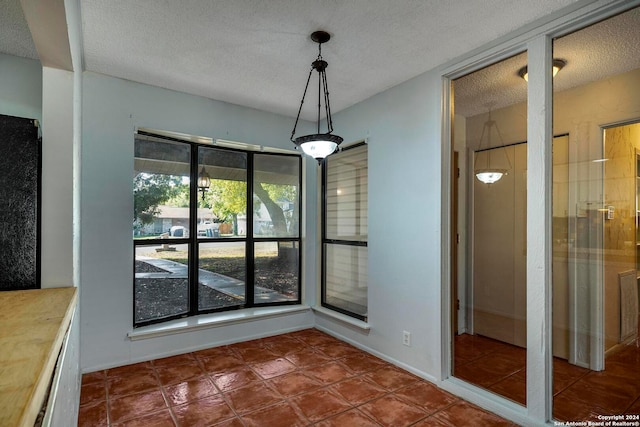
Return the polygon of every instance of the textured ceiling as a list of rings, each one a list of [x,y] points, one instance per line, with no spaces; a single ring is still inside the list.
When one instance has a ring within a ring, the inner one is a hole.
[[[0,53],[6,53],[12,55],[34,59],[38,59],[38,55],[21,6],[19,0],[0,0]]]
[[[332,34],[332,39],[323,48],[323,57],[329,64],[327,71],[333,113],[343,109],[571,4],[576,0],[274,0],[135,0],[80,0],[84,63],[87,70],[290,116],[296,115],[310,65],[317,55],[317,45],[308,38],[312,31],[322,29]],[[630,36],[628,46],[606,45],[611,36],[630,35],[616,33],[622,28],[633,28],[626,24],[602,29],[595,37],[584,32],[578,48],[572,46],[570,35],[557,43],[554,56],[566,59],[568,64],[556,80],[557,89],[561,89],[564,81],[579,84],[584,80],[637,68],[640,55],[629,55],[626,49],[637,45],[637,33]],[[526,56],[516,57],[457,81],[456,98],[469,100],[460,114],[471,115],[488,110],[485,104],[506,105],[526,99],[526,85],[515,73],[526,61]],[[18,0],[0,0],[0,52],[31,58],[38,58]],[[316,100],[309,93],[302,116],[313,121]],[[604,57],[591,54],[604,44]],[[630,20],[640,29],[637,12]]]
[[[468,0],[446,1],[424,0],[188,0],[182,1],[124,0],[81,0],[85,65],[89,70],[295,117],[310,65],[317,55],[317,45],[308,39],[312,31],[323,29],[332,34],[332,39],[323,48],[323,57],[330,63],[327,72],[333,112],[338,111],[432,68],[569,4],[575,0]],[[308,97],[304,117],[313,119],[314,99]]]
[[[554,91],[562,91],[629,71],[640,67],[640,8],[636,8],[586,28],[554,40],[552,57],[565,60],[567,64],[554,79]],[[527,83],[518,75],[518,71],[528,62],[526,52],[463,77],[454,82],[456,113],[466,117],[525,101],[527,94]]]

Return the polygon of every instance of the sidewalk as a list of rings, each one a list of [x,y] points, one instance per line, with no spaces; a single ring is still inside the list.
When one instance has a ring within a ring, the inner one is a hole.
[[[243,300],[245,299],[245,282],[223,275],[203,269],[198,269],[199,283],[231,297]],[[168,278],[188,278],[188,270],[186,265],[173,261],[143,256],[137,256],[135,260],[145,262],[155,267],[165,270],[167,272],[139,273],[135,274],[136,278],[153,278],[157,279]],[[275,302],[287,299],[285,296],[273,290],[262,287],[256,287],[254,290],[254,298],[256,302]]]

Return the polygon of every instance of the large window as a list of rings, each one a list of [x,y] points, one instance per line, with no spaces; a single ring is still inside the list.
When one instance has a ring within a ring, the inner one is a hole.
[[[296,155],[244,151],[171,139],[140,132],[135,137],[134,204],[133,238],[135,255],[134,304],[134,325],[138,326],[197,314],[263,305],[292,304],[300,303],[300,242],[301,158]]]
[[[367,249],[368,227],[368,168],[367,145],[361,144],[328,157],[325,161],[323,169],[323,211],[322,232],[323,246],[322,305],[338,312],[366,321],[368,310],[367,300],[368,282],[368,258]]]

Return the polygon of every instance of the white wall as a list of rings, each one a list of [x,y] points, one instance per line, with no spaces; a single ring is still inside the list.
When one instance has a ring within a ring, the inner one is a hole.
[[[348,141],[368,138],[369,176],[369,283],[368,296],[370,333],[364,333],[321,315],[316,316],[316,322],[319,327],[378,354],[428,378],[439,378],[441,354],[440,343],[441,312],[440,271],[440,246],[441,232],[440,213],[442,185],[441,178],[441,144],[440,115],[441,79],[437,73],[426,73],[369,99],[334,116],[335,131]],[[402,331],[411,332],[411,347],[402,346]],[[408,218],[402,222],[396,218]]]
[[[42,120],[42,68],[39,61],[0,53],[0,97],[0,114]]]
[[[292,149],[292,143],[288,140],[293,124],[293,119],[225,103],[87,72],[83,78],[82,155],[81,245],[82,249],[80,310],[81,316],[81,367],[84,372],[225,343],[243,340],[313,325],[313,315],[307,312],[278,318],[131,342],[126,336],[133,328],[133,245],[132,240],[134,131],[138,127],[165,130],[261,145]],[[315,299],[315,250],[317,217],[315,160],[305,157],[306,177],[306,208],[304,269],[308,276],[302,293],[310,300]]]
[[[42,132],[42,206],[41,235],[41,288],[77,286],[74,280],[73,262],[74,254],[74,231],[73,227],[74,209],[73,201],[74,197],[74,118],[74,76],[73,72],[43,66],[43,90],[42,107],[43,111]]]

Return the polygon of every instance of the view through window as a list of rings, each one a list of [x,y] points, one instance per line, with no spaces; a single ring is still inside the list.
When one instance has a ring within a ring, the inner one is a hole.
[[[368,157],[366,144],[361,144],[344,150],[325,159],[323,171],[323,256],[322,301],[323,306],[348,315],[366,321],[368,310],[368,253],[367,249],[368,231]]]
[[[301,158],[296,155],[242,151],[171,139],[139,132],[135,137],[134,205],[133,236],[135,255],[134,304],[134,324],[138,326],[190,315],[261,305],[300,303],[300,242]]]

